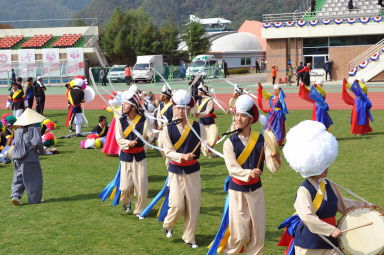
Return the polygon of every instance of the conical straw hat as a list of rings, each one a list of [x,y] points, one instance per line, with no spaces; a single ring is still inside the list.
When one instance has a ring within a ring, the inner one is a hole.
[[[16,126],[25,126],[41,122],[47,117],[44,117],[44,116],[29,108],[28,107],[14,124]]]

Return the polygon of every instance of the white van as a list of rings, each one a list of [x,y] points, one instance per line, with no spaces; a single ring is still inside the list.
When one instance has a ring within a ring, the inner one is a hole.
[[[137,56],[137,60],[136,63],[133,68],[132,77],[134,83],[138,81],[143,81],[150,82],[153,78],[155,74],[155,70],[161,74],[165,73],[164,72],[163,63],[163,56],[161,55],[148,55],[146,56]]]
[[[188,78],[193,75],[201,74],[204,78],[207,77],[217,76],[216,67],[217,69],[217,61],[214,55],[199,55],[195,57],[194,58],[191,63],[188,67],[186,71],[186,75]]]

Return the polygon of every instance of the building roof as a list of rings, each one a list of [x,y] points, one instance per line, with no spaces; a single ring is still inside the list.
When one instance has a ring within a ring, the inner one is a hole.
[[[253,34],[246,32],[240,32],[238,33],[233,33],[220,37],[217,39],[212,41],[211,52],[232,52],[259,51],[263,51],[262,45],[258,38]]]

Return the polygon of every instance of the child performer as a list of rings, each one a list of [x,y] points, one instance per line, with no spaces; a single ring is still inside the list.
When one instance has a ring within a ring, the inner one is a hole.
[[[21,85],[22,80],[19,76],[16,80],[20,83],[13,83],[12,85],[12,89],[8,98],[7,105],[6,103],[6,108],[9,110],[13,109],[13,115],[18,119],[26,108],[28,107],[28,102]]]

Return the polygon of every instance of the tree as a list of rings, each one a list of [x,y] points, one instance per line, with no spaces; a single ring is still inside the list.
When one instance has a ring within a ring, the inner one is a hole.
[[[176,25],[170,16],[168,16],[166,23],[160,28],[161,42],[161,51],[165,58],[167,58],[171,59],[178,56],[179,55],[177,49],[178,49],[179,41],[180,41],[178,37],[179,33],[179,31]]]
[[[211,44],[208,39],[205,35],[205,30],[203,26],[198,22],[191,22],[186,25],[186,26],[184,30],[183,38],[186,43],[188,47],[188,51],[191,57],[194,56],[204,53],[208,51],[209,51]]]
[[[111,19],[106,23],[102,32],[101,33],[101,46],[106,55],[106,56],[111,63],[120,64],[129,64],[131,65],[135,63],[137,55],[158,54],[161,50],[161,38],[159,30],[151,21],[149,16],[141,9],[135,10],[129,10],[125,12],[118,8],[117,8],[112,15]]]

